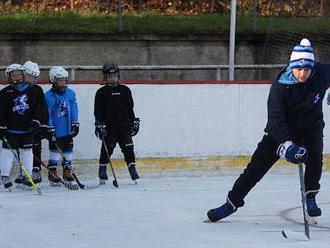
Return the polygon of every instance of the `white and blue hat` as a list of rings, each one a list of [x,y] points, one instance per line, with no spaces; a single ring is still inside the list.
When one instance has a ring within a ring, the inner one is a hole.
[[[293,50],[291,55],[289,64],[290,68],[294,69],[295,68],[308,68],[312,69],[314,66],[314,54],[313,49],[309,40],[305,38],[303,39],[302,39],[299,45],[295,46]]]

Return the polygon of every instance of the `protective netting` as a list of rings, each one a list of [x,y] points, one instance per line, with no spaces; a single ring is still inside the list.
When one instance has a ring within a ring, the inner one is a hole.
[[[266,19],[267,25],[267,29],[265,33],[265,37],[262,43],[262,49],[260,49],[256,59],[257,64],[287,64],[293,48],[304,38],[308,38],[311,42],[314,49],[315,57],[317,61],[325,62],[329,60],[330,50],[330,34],[325,30],[323,31],[313,30],[311,20],[318,26],[325,21],[320,15],[322,11],[321,4],[321,0],[306,0],[304,1],[269,1],[269,10],[273,13],[277,13],[276,17],[273,16]],[[256,70],[252,76],[256,79],[273,79],[281,68],[275,68],[273,69],[264,69]]]

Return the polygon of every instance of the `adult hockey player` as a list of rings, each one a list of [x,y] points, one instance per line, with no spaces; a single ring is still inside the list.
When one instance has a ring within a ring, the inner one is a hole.
[[[308,39],[302,39],[299,45],[295,46],[292,52],[289,63],[279,74],[272,84],[268,99],[268,121],[266,126],[264,135],[245,170],[238,178],[229,192],[227,198],[226,203],[217,208],[209,210],[207,214],[209,219],[213,222],[218,221],[232,214],[240,207],[244,206],[244,199],[251,189],[256,185],[280,157],[295,164],[306,163],[305,176],[306,202],[308,215],[312,217],[316,217],[321,215],[321,211],[316,202],[315,197],[320,189],[319,181],[321,177],[322,169],[323,147],[323,132],[324,124],[322,108],[322,101],[330,84],[330,64],[323,64],[314,61],[314,56],[313,49]]]
[[[41,150],[42,148],[41,141],[44,136],[44,134],[48,132],[48,125],[41,124],[38,130],[34,133],[33,142],[33,163],[32,178],[35,183],[39,183],[42,181],[41,172],[41,167],[40,163],[41,159]],[[43,96],[44,94],[43,89],[37,84],[40,74],[40,72],[38,64],[31,61],[28,61],[23,64],[24,70],[25,81],[32,86],[36,87],[40,91]],[[44,123],[48,124],[48,111],[46,103],[44,97],[43,99],[41,99],[45,102],[41,105],[44,106],[43,113],[44,117],[42,118],[47,121]],[[22,184],[22,179],[23,173],[22,175],[22,171],[18,178],[15,179],[15,183]]]
[[[61,158],[62,151],[66,158],[62,158],[63,174],[63,179],[71,184],[74,179],[72,175],[72,170],[73,138],[76,137],[79,131],[78,112],[78,105],[76,99],[75,92],[67,87],[68,83],[68,72],[61,66],[54,66],[50,68],[49,75],[50,82],[52,83],[52,88],[48,91],[45,94],[49,115],[49,125],[53,133],[50,136],[56,137],[56,143],[52,142],[55,141],[49,136],[49,147],[50,151],[49,170],[48,178],[52,186],[60,186],[60,180],[57,176],[57,166],[58,162]],[[60,152],[55,144],[57,144],[61,150]]]
[[[14,158],[11,148],[18,151],[20,159],[27,172],[32,176],[33,158],[32,150],[33,142],[33,134],[39,127],[41,122],[43,124],[47,121],[44,114],[45,104],[43,93],[37,88],[25,82],[24,77],[24,67],[19,64],[11,64],[6,69],[5,74],[10,85],[0,91],[0,134],[1,138],[6,137],[9,143],[3,142],[2,149],[0,156],[1,176],[5,188],[9,190],[13,185],[9,177],[12,167],[13,158]],[[22,181],[23,185],[30,187],[31,183],[27,177],[23,176]]]
[[[97,90],[95,97],[94,111],[95,121],[95,133],[98,138],[103,141],[102,143],[99,161],[99,176],[101,183],[105,183],[105,180],[108,180],[107,171],[107,165],[110,161],[103,143],[105,143],[111,156],[116,145],[118,143],[123,153],[132,180],[137,180],[139,176],[136,170],[134,147],[132,136],[136,135],[139,129],[139,118],[136,118],[133,109],[134,105],[132,95],[130,90],[127,86],[120,84],[120,74],[119,67],[115,64],[105,63],[102,70],[104,86]]]

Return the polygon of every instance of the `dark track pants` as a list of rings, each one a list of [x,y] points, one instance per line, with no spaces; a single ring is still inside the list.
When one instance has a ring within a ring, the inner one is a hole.
[[[252,156],[251,160],[244,171],[238,178],[229,192],[228,197],[230,200],[236,207],[240,207],[244,205],[244,199],[250,191],[263,177],[279,158],[276,153],[279,144],[269,135],[266,134],[258,145],[257,149]],[[320,188],[319,180],[320,180],[322,172],[323,144],[323,131],[315,131],[304,133],[303,139],[292,141],[298,145],[302,145],[307,148],[309,155],[306,165],[305,176],[305,184],[307,196],[311,197],[316,195]],[[296,166],[293,163],[292,166]]]

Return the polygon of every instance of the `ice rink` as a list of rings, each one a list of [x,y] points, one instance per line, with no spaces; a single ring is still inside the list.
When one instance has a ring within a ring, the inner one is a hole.
[[[204,223],[207,210],[223,203],[227,193],[238,174],[237,171],[231,175],[188,177],[160,177],[154,178],[143,175],[136,186],[129,179],[119,178],[119,189],[114,188],[110,181],[107,185],[91,190],[70,191],[63,187],[59,188],[50,187],[47,183],[42,185],[43,193],[40,197],[33,192],[23,191],[15,188],[11,193],[5,192],[1,184],[0,189],[0,247],[9,248],[65,247],[136,248],[178,248],[263,247],[273,248],[284,247],[329,247],[330,235],[330,172],[324,173],[321,182],[323,187],[317,199],[323,212],[317,226],[311,227],[311,241],[294,241],[284,239],[281,235],[281,230],[286,229],[303,233],[302,214],[300,198],[298,170],[271,171],[246,198],[246,205],[224,221],[216,223]],[[96,184],[96,179],[89,179],[83,183]]]

